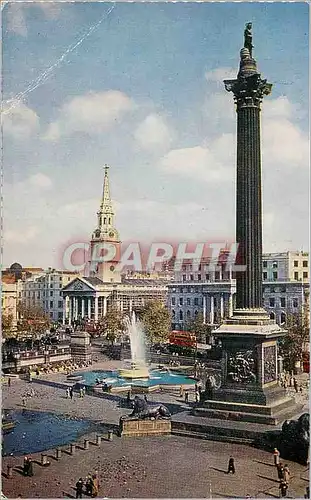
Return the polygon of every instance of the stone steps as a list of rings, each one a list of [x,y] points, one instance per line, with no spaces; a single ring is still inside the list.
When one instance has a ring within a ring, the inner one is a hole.
[[[189,437],[214,441],[227,442],[238,444],[253,444],[254,440],[253,438],[240,437],[225,435],[221,435],[214,433],[207,433],[203,431],[194,431],[182,429],[176,429],[172,428],[171,435],[177,435],[183,437]]]
[[[193,414],[198,417],[205,417],[213,419],[227,420],[249,422],[274,426],[291,416],[297,411],[297,405],[289,400],[286,404],[282,405],[279,411],[277,406],[272,415],[270,415],[255,413],[256,408],[253,407],[251,412],[247,411],[235,411],[228,408],[228,405],[225,409],[207,408],[198,408],[193,411]]]

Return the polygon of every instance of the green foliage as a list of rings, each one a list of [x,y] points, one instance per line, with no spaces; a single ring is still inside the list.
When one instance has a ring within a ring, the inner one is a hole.
[[[204,341],[206,337],[211,335],[211,326],[203,322],[203,315],[204,314],[200,313],[192,320],[188,321],[185,327],[185,330],[191,332],[195,333],[196,337],[197,337],[197,341],[200,341],[200,339],[204,339]]]
[[[308,315],[304,313],[288,316],[286,327],[287,331],[286,335],[279,342],[280,353],[284,360],[284,368],[288,371],[293,371],[295,366],[295,362],[302,360],[302,354],[304,349],[305,343],[309,341],[309,324]]]
[[[111,308],[113,309],[108,310],[106,315],[100,322],[99,330],[100,334],[105,336],[109,342],[113,344],[118,336],[123,334],[126,330],[124,314],[116,308]]]
[[[6,337],[10,336],[11,331],[13,326],[13,315],[11,314],[2,314],[2,331],[4,336]]]
[[[17,327],[19,331],[25,331],[30,332],[37,331],[43,329],[49,328],[51,321],[50,317],[48,316],[40,306],[26,306],[24,303],[20,302],[17,307],[20,317]]]
[[[149,302],[144,306],[140,312],[139,316],[143,324],[146,336],[150,342],[155,343],[167,341],[171,330],[171,318],[170,313],[166,307],[159,301],[155,300]]]

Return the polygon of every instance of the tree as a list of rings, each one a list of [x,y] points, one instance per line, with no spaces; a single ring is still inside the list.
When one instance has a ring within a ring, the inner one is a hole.
[[[185,327],[186,331],[192,332],[196,334],[197,340],[198,341],[203,339],[205,340],[207,336],[211,336],[211,326],[205,323],[204,322],[203,314],[202,313],[198,313],[195,317],[194,319],[190,320],[187,322]]]
[[[5,337],[11,336],[10,335],[13,325],[13,314],[2,314],[2,331]]]
[[[295,370],[295,363],[302,360],[302,355],[304,351],[306,342],[309,342],[309,319],[307,311],[303,310],[300,314],[288,316],[286,325],[287,331],[286,335],[281,339],[279,345],[280,353],[284,360],[284,368],[290,372]]]
[[[126,327],[125,322],[125,317],[123,313],[116,308],[112,308],[107,312],[106,316],[101,319],[99,326],[99,331],[100,335],[104,334],[109,342],[114,343],[118,335],[122,335],[125,331]]]
[[[20,302],[17,307],[17,310],[20,316],[20,319],[17,326],[18,330],[21,331],[33,332],[44,329],[49,328],[51,321],[49,317],[40,306],[28,306],[24,303]]]
[[[141,310],[139,316],[144,328],[146,335],[150,342],[155,343],[162,342],[168,340],[169,335],[171,328],[171,317],[170,313],[163,303],[156,300],[154,300],[147,303]]]

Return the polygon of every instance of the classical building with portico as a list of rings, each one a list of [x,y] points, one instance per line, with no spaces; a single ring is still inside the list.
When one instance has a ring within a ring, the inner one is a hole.
[[[64,301],[63,324],[71,324],[80,320],[96,323],[105,316],[112,306],[127,314],[138,310],[151,300],[159,300],[166,304],[167,296],[167,281],[165,277],[148,276],[148,274],[137,274],[133,277],[122,275],[118,268],[121,246],[120,238],[114,222],[115,215],[111,201],[109,179],[109,168],[106,164],[104,178],[103,191],[100,208],[97,214],[97,225],[92,234],[90,245],[92,257],[96,251],[96,247],[109,243],[115,247],[115,257],[106,262],[100,260],[90,265],[89,276],[78,277],[62,289],[62,294]]]

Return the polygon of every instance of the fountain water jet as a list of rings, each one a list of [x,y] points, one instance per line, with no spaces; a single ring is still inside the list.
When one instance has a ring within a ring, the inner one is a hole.
[[[131,358],[129,365],[119,370],[119,375],[124,378],[133,379],[149,378],[149,372],[146,361],[145,346],[145,336],[143,328],[139,320],[136,319],[134,311],[131,318],[126,318],[127,327],[127,331],[130,338]]]

